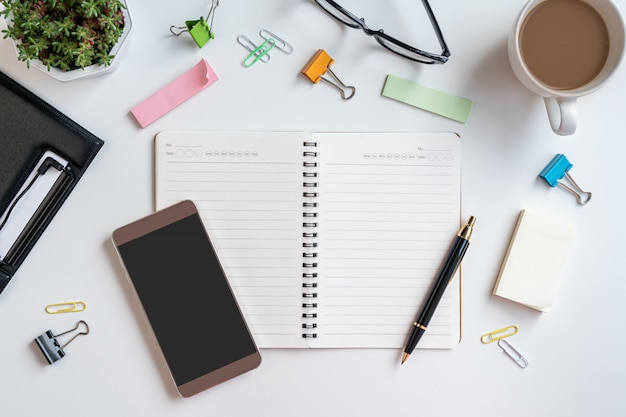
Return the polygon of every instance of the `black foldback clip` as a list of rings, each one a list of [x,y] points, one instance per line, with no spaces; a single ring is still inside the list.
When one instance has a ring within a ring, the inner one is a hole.
[[[56,335],[54,335],[50,329],[43,334],[34,339],[38,347],[39,347],[49,364],[51,364],[61,359],[66,355],[63,349],[77,337],[80,335],[87,335],[89,332],[89,327],[86,322],[81,320],[77,324],[75,328]],[[77,333],[68,341],[62,346],[56,338],[78,330],[81,324],[85,325],[86,330]]]

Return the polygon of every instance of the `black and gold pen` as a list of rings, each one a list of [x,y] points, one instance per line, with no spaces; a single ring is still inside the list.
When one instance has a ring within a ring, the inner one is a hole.
[[[474,216],[470,216],[467,222],[459,231],[446,257],[443,265],[421,312],[412,326],[410,335],[403,353],[401,363],[403,364],[408,358],[415,348],[420,339],[426,330],[429,323],[445,291],[449,282],[453,277],[461,262],[469,245],[469,241],[471,236],[476,219]]]

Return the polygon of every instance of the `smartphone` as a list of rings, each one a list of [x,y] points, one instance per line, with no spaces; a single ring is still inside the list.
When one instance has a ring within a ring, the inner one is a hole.
[[[194,203],[190,201],[183,201],[115,230],[112,235],[112,239],[130,282],[133,286],[155,336],[179,393],[184,397],[188,397],[255,368],[261,364],[260,354],[240,309]]]

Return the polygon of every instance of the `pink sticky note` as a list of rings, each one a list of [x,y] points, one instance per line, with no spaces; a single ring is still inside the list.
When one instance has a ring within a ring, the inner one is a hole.
[[[191,69],[173,81],[133,108],[131,111],[143,129],[202,90],[218,80],[218,77],[213,69],[205,59],[203,59]]]

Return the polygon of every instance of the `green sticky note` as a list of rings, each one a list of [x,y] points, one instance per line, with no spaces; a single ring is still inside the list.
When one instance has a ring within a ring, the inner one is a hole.
[[[186,21],[185,24],[187,27],[190,34],[198,46],[198,47],[202,48],[209,40],[214,38],[214,36],[205,20],[201,17],[200,20],[196,20]]]
[[[382,95],[404,103],[451,119],[462,123],[466,123],[469,117],[473,102],[467,99],[426,87],[408,80],[388,74],[382,94]]]

